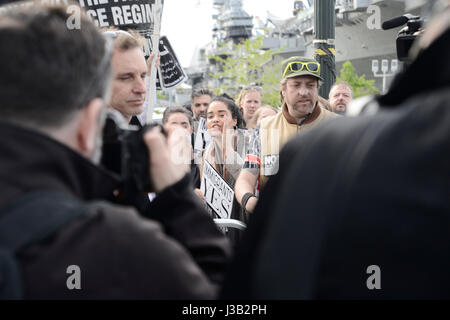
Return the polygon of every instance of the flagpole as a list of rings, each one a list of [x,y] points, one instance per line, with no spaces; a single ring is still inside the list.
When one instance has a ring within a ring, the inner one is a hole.
[[[148,97],[148,108],[146,118],[146,123],[150,123],[153,117],[153,113],[156,105],[156,81],[157,69],[155,66],[159,51],[159,43],[161,24],[162,8],[162,4],[161,0],[155,0],[155,6],[153,11],[154,19],[154,30],[151,36],[152,49],[152,53],[154,53],[154,57],[151,63],[151,71],[149,83],[150,84],[150,88],[147,93]]]

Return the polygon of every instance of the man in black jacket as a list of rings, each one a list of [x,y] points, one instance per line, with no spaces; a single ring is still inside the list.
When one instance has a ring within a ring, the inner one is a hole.
[[[226,281],[222,297],[227,298],[276,299],[450,299],[450,232],[450,59],[440,53],[450,50],[450,8],[448,4],[428,27],[419,43],[422,52],[411,66],[398,79],[387,95],[379,99],[383,107],[377,115],[354,118],[341,118],[330,121],[326,127],[311,131],[287,144],[282,153],[279,174],[269,181],[263,192]]]
[[[115,205],[109,201],[113,199],[118,184],[115,178],[94,164],[98,162],[101,143],[101,134],[110,86],[112,48],[86,15],[81,15],[81,28],[70,29],[66,26],[69,16],[65,7],[34,7],[3,12],[0,21],[0,94],[2,121],[0,128],[0,226],[9,205],[36,190],[59,191],[71,198],[71,203],[83,208],[86,212],[41,241],[27,245],[16,253],[25,297],[31,299],[110,299],[133,298],[168,299],[213,299],[222,279],[229,253],[228,242],[216,227],[192,191],[185,165],[175,165],[164,137],[156,127],[143,137],[148,148],[156,152],[150,152],[150,171],[154,188],[159,195],[151,204],[147,211],[138,213],[134,208]],[[70,286],[71,270],[78,270],[77,287]]]

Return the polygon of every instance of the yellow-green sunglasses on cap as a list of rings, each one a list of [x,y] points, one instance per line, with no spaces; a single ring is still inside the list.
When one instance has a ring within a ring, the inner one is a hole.
[[[283,78],[285,77],[289,69],[292,73],[302,72],[305,69],[310,72],[317,75],[318,76],[320,76],[320,64],[317,62],[307,62],[293,61],[295,62],[290,62],[286,67],[283,74]]]

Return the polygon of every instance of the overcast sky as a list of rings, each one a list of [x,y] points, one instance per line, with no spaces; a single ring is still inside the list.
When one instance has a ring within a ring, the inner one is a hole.
[[[212,6],[213,0],[165,0],[162,19],[161,34],[167,36],[175,52],[183,67],[189,66],[193,54],[196,47],[201,47],[211,41],[213,24],[212,15],[216,13]],[[292,13],[294,0],[243,0],[243,8],[252,16],[259,16],[264,22],[268,11],[281,18],[287,18],[292,16]]]

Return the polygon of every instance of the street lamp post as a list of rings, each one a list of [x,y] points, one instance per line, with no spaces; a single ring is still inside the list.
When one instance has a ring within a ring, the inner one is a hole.
[[[319,94],[326,99],[328,98],[330,89],[336,79],[335,68],[336,70],[335,61],[335,0],[322,0],[314,2],[315,21],[315,25],[314,29],[315,33],[315,38],[313,41],[315,47],[316,59],[321,64],[321,75],[324,80],[319,90]]]
[[[391,77],[395,75],[398,69],[398,60],[396,59],[392,59],[391,62],[391,71],[392,72],[388,73],[389,69],[389,60],[385,59],[384,58],[381,62],[381,74],[378,73],[379,69],[379,61],[377,60],[372,60],[372,71],[374,75],[374,77],[381,77],[383,78],[383,82],[382,93],[386,93],[386,81],[387,77]]]

